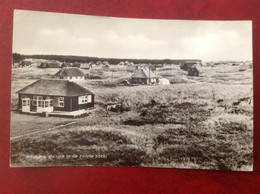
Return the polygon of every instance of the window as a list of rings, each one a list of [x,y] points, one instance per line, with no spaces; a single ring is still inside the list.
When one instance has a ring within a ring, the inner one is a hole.
[[[59,97],[58,100],[58,106],[60,107],[64,107],[64,97]]]
[[[38,101],[39,100],[43,100],[43,96],[37,96]]]
[[[88,96],[80,96],[79,99],[79,104],[83,104],[90,103],[92,100],[92,96],[90,95],[86,95]]]
[[[50,107],[54,106],[53,105],[53,100],[51,98],[50,103]]]
[[[43,100],[43,96],[33,96],[32,106],[33,104],[33,106],[37,106],[37,101]],[[39,106],[39,105],[38,104],[38,106]]]
[[[24,99],[28,97],[26,95],[21,95],[23,96],[20,98]]]
[[[70,76],[70,79],[72,79],[72,76]]]
[[[33,96],[33,98],[32,105],[35,106],[37,105],[37,96]]]
[[[22,100],[22,106],[29,106],[29,100]]]
[[[87,100],[87,96],[83,96],[82,99],[82,103],[87,103],[88,101]]]
[[[42,100],[38,101],[38,107],[44,107],[44,102],[45,101]]]
[[[88,102],[92,102],[92,96],[90,95],[88,95]]]
[[[43,102],[45,103],[44,107],[52,107],[53,105],[53,101],[54,100],[50,99],[50,97],[46,97],[48,98]]]

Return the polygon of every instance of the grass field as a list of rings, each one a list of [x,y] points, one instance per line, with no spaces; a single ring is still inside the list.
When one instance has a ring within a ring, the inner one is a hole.
[[[87,74],[98,75],[99,79],[88,79],[79,84],[95,92],[95,110],[87,117],[72,119],[52,117],[47,118],[17,113],[17,98],[15,92],[41,77],[48,77],[56,72],[52,69],[44,71],[34,68],[14,69],[12,84],[12,110],[11,137],[43,130],[75,121],[73,125],[58,128],[50,131],[11,140],[11,166],[28,166],[93,165],[127,166],[162,167],[231,170],[252,170],[253,156],[253,111],[252,88],[252,70],[240,72],[233,66],[222,67],[204,68],[200,77],[190,77],[176,66],[169,70],[159,70],[157,74],[170,80],[172,84],[164,86],[155,85],[149,86],[124,86],[120,84],[120,80],[130,77],[132,73],[121,70],[105,70],[101,72],[97,70],[84,71]],[[104,105],[108,102],[121,102],[124,111],[119,113],[107,112]]]

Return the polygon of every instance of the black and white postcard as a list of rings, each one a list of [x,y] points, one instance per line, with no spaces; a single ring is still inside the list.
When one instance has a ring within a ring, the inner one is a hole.
[[[248,171],[253,171],[253,88],[252,21],[221,21],[140,19],[92,16],[44,12],[20,10],[14,10],[12,76],[10,149],[10,167],[69,166],[121,166],[198,169]]]

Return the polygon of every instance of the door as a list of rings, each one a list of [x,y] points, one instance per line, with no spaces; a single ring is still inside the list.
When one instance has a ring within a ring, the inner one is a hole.
[[[37,107],[39,106],[39,102],[43,100],[43,96],[38,96],[34,95],[32,100],[31,107],[31,111],[33,112],[37,112]]]
[[[41,113],[43,108],[44,108],[44,103],[43,96],[37,96],[36,99],[36,111],[37,113]]]
[[[30,112],[30,99],[28,98],[23,98],[22,101],[22,112]]]

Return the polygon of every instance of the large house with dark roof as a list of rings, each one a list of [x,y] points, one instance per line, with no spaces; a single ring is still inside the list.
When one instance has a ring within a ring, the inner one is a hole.
[[[72,81],[83,80],[85,79],[84,74],[81,70],[75,67],[71,68],[63,68],[56,73],[55,76],[56,78],[61,79],[70,80]]]
[[[67,80],[53,80],[41,79],[33,83],[18,91],[18,95],[19,109],[23,112],[29,113],[32,112],[38,113],[49,112],[49,113],[57,111],[70,111],[70,112],[89,108],[94,106],[94,93],[75,83]]]
[[[147,67],[143,67],[139,69],[135,71],[135,72],[131,77],[131,82],[134,84],[151,84],[156,83],[157,75],[154,74],[153,71],[152,71]]]

